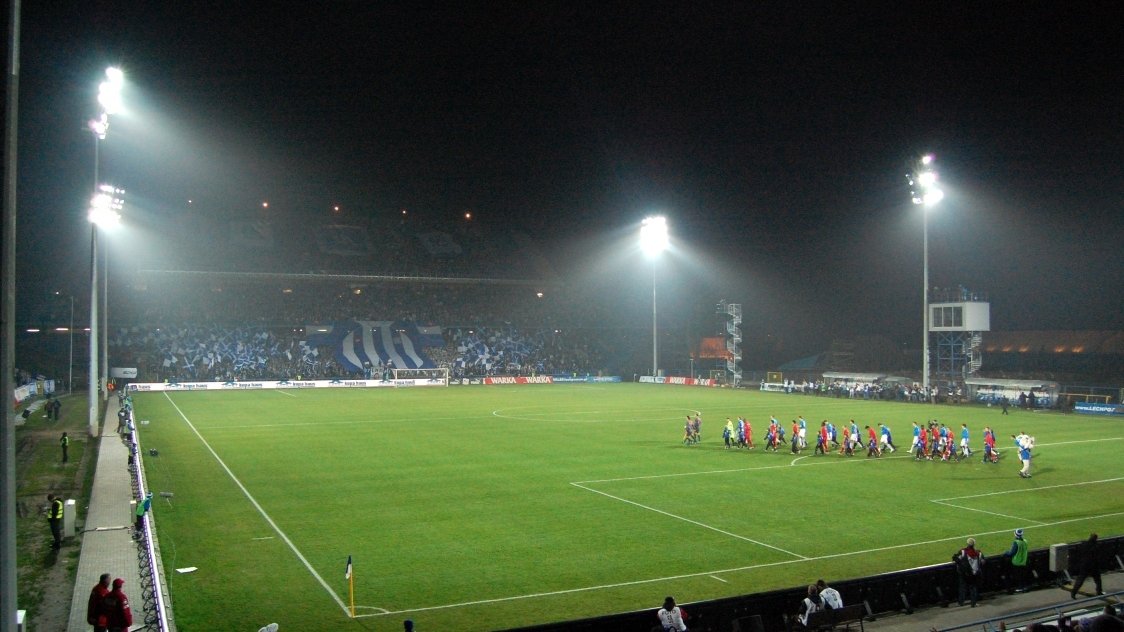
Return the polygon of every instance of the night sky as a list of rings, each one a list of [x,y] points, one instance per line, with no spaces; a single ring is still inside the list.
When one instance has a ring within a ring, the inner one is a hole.
[[[558,269],[580,283],[608,235],[633,230],[647,213],[666,213],[679,248],[668,288],[694,286],[710,304],[723,297],[746,305],[747,328],[800,339],[793,352],[822,350],[833,337],[876,333],[919,339],[921,300],[921,209],[910,204],[905,172],[922,153],[934,152],[947,198],[929,216],[931,284],[971,288],[991,295],[993,329],[1124,329],[1124,219],[1124,124],[1116,3],[794,2],[690,5],[686,3],[488,3],[484,9],[450,5],[411,10],[368,3],[92,2],[24,3],[21,59],[19,233],[20,293],[55,287],[82,297],[88,280],[88,231],[83,215],[92,184],[93,140],[84,123],[97,113],[95,95],[105,67],[118,64],[127,73],[129,114],[114,119],[102,150],[101,171],[149,213],[178,215],[188,227],[195,207],[254,218],[267,198],[274,209],[326,220],[334,203],[353,216],[414,212],[453,219],[469,208],[483,220],[524,227],[552,252],[566,253]]]

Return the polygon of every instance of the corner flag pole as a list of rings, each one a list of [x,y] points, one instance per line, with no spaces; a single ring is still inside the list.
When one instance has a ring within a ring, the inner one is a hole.
[[[352,557],[349,555],[347,562],[345,575],[349,582],[350,617],[355,619],[354,579],[354,576],[352,562]]]

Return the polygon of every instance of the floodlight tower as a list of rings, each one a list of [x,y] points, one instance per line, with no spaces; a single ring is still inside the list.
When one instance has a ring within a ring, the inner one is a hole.
[[[98,417],[98,347],[99,343],[97,247],[98,241],[98,227],[100,223],[117,221],[111,217],[120,209],[114,209],[113,194],[102,190],[99,180],[99,158],[100,142],[105,139],[109,126],[109,116],[120,111],[122,106],[121,93],[124,77],[120,69],[110,67],[105,72],[106,80],[99,85],[98,100],[101,110],[98,118],[89,121],[88,126],[94,137],[94,180],[95,194],[88,213],[88,219],[91,223],[91,306],[88,402],[89,410],[89,434],[96,437],[99,422]]]
[[[929,154],[922,157],[915,165],[911,173],[906,174],[911,190],[911,199],[914,204],[922,207],[923,239],[923,309],[922,386],[927,398],[930,385],[929,330],[928,236],[927,223],[928,211],[943,199],[944,193],[937,185],[938,176],[933,167],[933,156]]]
[[[652,311],[653,331],[652,376],[655,377],[658,373],[658,353],[657,288],[656,265],[659,255],[669,246],[669,236],[666,218],[662,216],[651,216],[643,220],[640,233],[640,244],[645,256],[652,260]]]

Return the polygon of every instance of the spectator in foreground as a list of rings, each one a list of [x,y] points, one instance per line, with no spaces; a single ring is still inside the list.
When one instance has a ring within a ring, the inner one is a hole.
[[[976,607],[978,599],[978,583],[981,575],[984,562],[984,558],[981,552],[975,548],[975,538],[968,538],[965,547],[958,551],[952,558],[955,563],[959,582],[958,604],[963,607],[966,596],[970,599],[971,607]]]
[[[122,578],[113,579],[112,590],[104,600],[109,632],[126,632],[132,625],[133,619],[128,599],[122,589],[125,582]]]
[[[684,622],[687,614],[677,606],[673,597],[669,596],[665,598],[663,606],[657,613],[663,632],[684,632],[688,629]]]
[[[844,605],[840,593],[835,589],[827,585],[823,579],[819,579],[816,584],[820,596],[823,601],[826,608],[837,609],[842,609]]]
[[[1098,533],[1092,533],[1080,550],[1079,573],[1075,579],[1071,594],[1071,598],[1075,599],[1079,590],[1085,581],[1091,577],[1094,581],[1097,595],[1103,595],[1099,558],[1097,554],[1097,547]]]
[[[108,624],[107,617],[104,607],[105,599],[110,592],[111,586],[111,574],[105,573],[100,576],[99,581],[92,589],[89,597],[87,611],[87,623],[93,626],[95,632],[106,632]]]
[[[800,611],[796,617],[797,620],[803,628],[807,628],[809,618],[814,613],[824,609],[824,603],[819,593],[818,585],[814,584],[810,584],[807,590],[807,597],[801,602]]]

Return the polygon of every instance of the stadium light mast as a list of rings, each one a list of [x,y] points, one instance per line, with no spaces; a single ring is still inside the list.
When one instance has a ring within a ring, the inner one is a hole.
[[[923,327],[922,368],[922,385],[926,398],[929,398],[930,378],[929,326],[928,237],[928,212],[944,198],[944,193],[937,185],[938,176],[933,167],[933,156],[929,154],[922,157],[907,176],[911,189],[911,202],[922,207],[923,241]]]
[[[105,70],[106,80],[99,85],[98,100],[101,110],[98,118],[89,121],[88,126],[94,137],[94,180],[95,194],[88,213],[88,219],[91,223],[91,285],[89,383],[88,388],[89,436],[96,436],[98,431],[98,384],[99,380],[98,367],[99,324],[98,319],[98,263],[97,252],[99,224],[116,221],[111,216],[116,214],[112,194],[107,195],[99,184],[99,160],[100,142],[105,139],[109,126],[109,116],[120,111],[122,106],[121,94],[124,78],[122,71],[114,66]]]
[[[652,370],[652,376],[655,377],[658,373],[658,332],[657,309],[657,286],[656,265],[659,255],[669,246],[669,238],[666,218],[662,216],[652,216],[644,219],[641,226],[640,239],[641,248],[646,257],[652,260],[652,325],[653,329]]]

